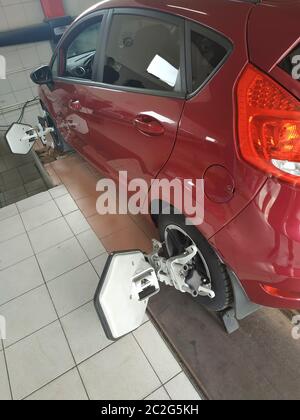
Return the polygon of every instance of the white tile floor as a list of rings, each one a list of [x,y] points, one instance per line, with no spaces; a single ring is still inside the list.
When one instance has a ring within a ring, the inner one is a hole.
[[[61,186],[0,210],[0,315],[5,317],[7,325],[7,339],[0,341],[0,400],[13,399],[152,399],[200,399],[198,394],[156,329],[148,318],[138,330],[115,343],[110,342],[103,332],[92,301],[107,255],[103,246],[91,229],[65,188]]]

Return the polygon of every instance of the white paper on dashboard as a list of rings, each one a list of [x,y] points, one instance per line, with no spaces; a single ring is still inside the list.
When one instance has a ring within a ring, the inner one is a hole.
[[[158,55],[156,55],[150,64],[147,70],[147,72],[157,77],[161,80],[169,85],[169,86],[174,87],[176,84],[179,70],[177,69],[173,66],[167,61]]]

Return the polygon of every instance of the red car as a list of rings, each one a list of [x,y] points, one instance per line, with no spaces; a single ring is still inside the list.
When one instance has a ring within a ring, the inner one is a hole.
[[[127,171],[129,179],[141,178],[150,183],[150,179],[205,179],[204,222],[198,226],[186,226],[184,215],[177,214],[153,216],[170,255],[176,255],[191,244],[196,244],[199,252],[194,261],[193,272],[217,295],[214,299],[204,296],[197,297],[202,304],[215,311],[220,311],[230,306],[233,300],[232,275],[236,277],[251,302],[277,308],[300,309],[300,83],[295,76],[300,43],[300,2],[296,0],[174,0],[166,1],[144,0],[105,0],[91,8],[73,23],[60,42],[49,67],[41,68],[31,76],[40,86],[40,98],[50,124],[56,128],[56,146],[62,150],[67,142],[108,177],[116,178],[119,171]],[[155,200],[164,201],[164,196],[157,196]]]

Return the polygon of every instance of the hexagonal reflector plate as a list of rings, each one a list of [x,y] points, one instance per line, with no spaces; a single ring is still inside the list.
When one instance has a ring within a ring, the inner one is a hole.
[[[144,255],[141,251],[130,251],[126,252],[117,252],[109,256],[105,267],[94,299],[95,307],[107,337],[111,340],[116,340],[134,330],[138,328],[143,323],[149,298],[159,291],[158,281],[155,273],[152,267],[146,261]]]
[[[36,138],[35,130],[30,125],[14,123],[9,129],[6,134],[6,139],[9,146],[13,154],[27,155],[31,150],[35,142]]]

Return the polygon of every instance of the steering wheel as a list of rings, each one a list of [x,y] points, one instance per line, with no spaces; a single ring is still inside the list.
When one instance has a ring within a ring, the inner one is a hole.
[[[95,55],[93,55],[87,59],[81,66],[75,67],[72,71],[72,72],[76,78],[77,77],[84,79],[92,79],[93,65],[95,57]]]

